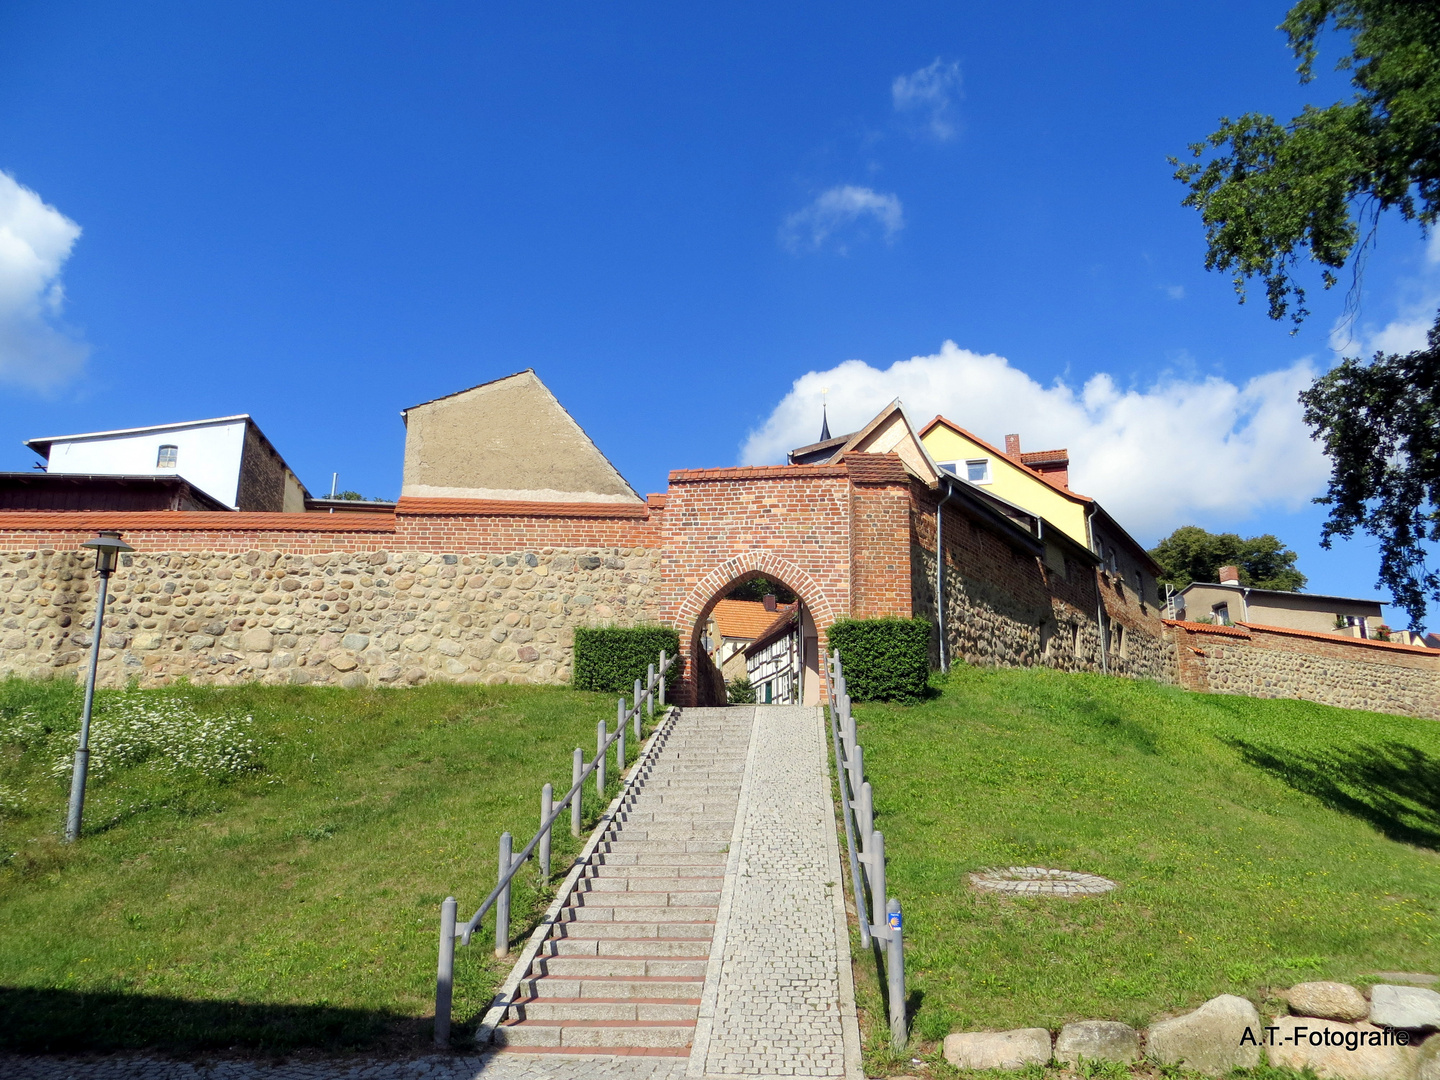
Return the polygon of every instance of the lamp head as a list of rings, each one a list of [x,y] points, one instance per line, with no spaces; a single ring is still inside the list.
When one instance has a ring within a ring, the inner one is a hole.
[[[81,544],[80,547],[92,549],[96,552],[96,569],[103,576],[107,576],[113,571],[117,554],[124,552],[133,552],[134,548],[123,542],[118,531],[102,530],[95,538]]]

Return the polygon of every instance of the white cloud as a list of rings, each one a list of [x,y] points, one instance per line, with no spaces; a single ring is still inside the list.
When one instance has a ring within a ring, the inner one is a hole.
[[[59,321],[65,299],[60,273],[81,230],[79,226],[6,173],[0,172],[0,379],[46,391],[79,373],[89,355],[89,347],[74,337]]]
[[[1178,301],[1184,299],[1186,295],[1186,291],[1183,285],[1171,285],[1165,287],[1165,291],[1170,299]]]
[[[962,78],[958,62],[944,63],[938,57],[933,63],[910,74],[897,76],[892,83],[892,101],[896,111],[919,121],[921,131],[942,142],[952,139],[957,133],[957,126],[953,116],[953,102],[961,96]]]
[[[900,200],[894,194],[881,194],[867,187],[846,185],[833,187],[820,194],[811,204],[787,217],[780,230],[780,243],[792,253],[820,250],[830,245],[843,254],[847,249],[843,238],[865,234],[867,225],[879,225],[887,242],[904,227],[903,210]]]
[[[1397,317],[1377,328],[1373,323],[1359,324],[1352,314],[1342,315],[1331,328],[1329,343],[1337,358],[1343,356],[1366,359],[1378,352],[1403,354],[1424,349],[1428,346],[1428,332],[1435,324],[1440,301],[1440,277],[1435,270],[1440,264],[1440,230],[1434,230],[1428,236],[1424,258],[1426,269],[1407,280],[1402,278],[1398,291],[1406,298],[1397,302]]]
[[[997,446],[1007,433],[1019,433],[1026,449],[1069,448],[1071,488],[1096,498],[1137,538],[1148,543],[1180,525],[1229,526],[1266,507],[1300,508],[1325,487],[1328,464],[1303,422],[1296,396],[1316,375],[1307,360],[1236,384],[1217,377],[1195,380],[1164,378],[1147,388],[1122,390],[1108,373],[1095,375],[1077,389],[1059,381],[1045,387],[998,355],[973,353],[947,341],[937,354],[897,362],[881,371],[857,359],[802,376],[745,444],[741,454],[744,464],[779,463],[789,449],[812,442],[818,434],[822,387],[828,388],[829,424],[835,434],[858,429],[892,399],[901,397],[914,424],[923,425],[939,412]]]

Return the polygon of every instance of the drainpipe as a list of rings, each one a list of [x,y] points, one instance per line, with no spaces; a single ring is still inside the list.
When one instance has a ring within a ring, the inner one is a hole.
[[[1095,580],[1097,588],[1097,626],[1100,642],[1100,659],[1103,674],[1108,674],[1108,636],[1105,617],[1103,599],[1100,589],[1100,567],[1095,569]],[[1094,503],[1087,510],[1087,538],[1089,539],[1092,552],[1096,549],[1093,530]]]
[[[1243,621],[1247,623],[1249,619],[1248,612],[1248,597],[1251,590],[1249,586],[1242,589],[1242,599]]]
[[[937,505],[937,536],[936,597],[940,668],[942,672],[947,671],[946,642],[945,632],[943,578],[943,507],[953,495],[953,489],[947,480],[945,484],[946,493]]]

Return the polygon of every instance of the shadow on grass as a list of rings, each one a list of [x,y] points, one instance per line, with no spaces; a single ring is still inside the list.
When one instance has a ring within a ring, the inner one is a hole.
[[[1236,738],[1224,740],[1239,751],[1246,763],[1274,775],[1292,788],[1318,799],[1323,805],[1368,823],[1391,840],[1440,851],[1440,761],[1417,748],[1396,742],[1314,752],[1262,746]]]
[[[428,1041],[432,1030],[432,1020],[382,1011],[369,1011],[321,1005],[288,1005],[190,1000],[115,992],[83,992],[50,988],[0,987],[0,1049],[30,1053],[132,1050],[146,1049],[178,1053],[216,1049],[273,1054],[303,1049],[404,1053]]]

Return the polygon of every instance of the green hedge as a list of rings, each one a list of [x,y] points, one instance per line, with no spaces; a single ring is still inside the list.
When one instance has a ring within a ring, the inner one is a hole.
[[[631,693],[635,679],[645,680],[649,664],[657,664],[662,649],[669,658],[679,656],[679,640],[677,631],[657,626],[576,628],[574,638],[574,685],[576,689],[622,693]],[[677,659],[669,668],[667,685],[673,687],[678,683],[682,663]]]
[[[926,619],[877,618],[864,620],[846,619],[835,622],[828,631],[829,647],[839,651],[849,696],[854,700],[874,700],[912,702],[924,697],[928,686],[930,642],[934,626]]]

